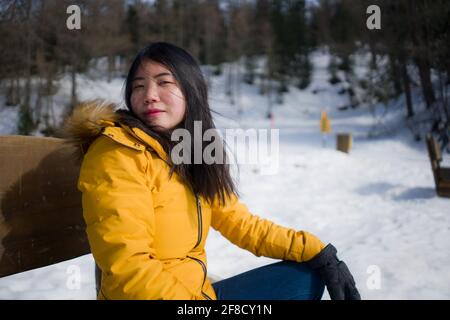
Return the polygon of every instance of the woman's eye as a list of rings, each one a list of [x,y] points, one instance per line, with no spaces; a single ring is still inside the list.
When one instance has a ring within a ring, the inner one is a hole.
[[[142,85],[137,85],[133,87],[133,90],[136,89],[145,87]]]
[[[158,84],[162,86],[172,83],[169,81],[160,81]]]

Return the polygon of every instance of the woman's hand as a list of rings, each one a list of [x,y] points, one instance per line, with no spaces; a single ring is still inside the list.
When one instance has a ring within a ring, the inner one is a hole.
[[[332,300],[362,300],[356,287],[354,279],[345,263],[337,258],[337,250],[332,244],[328,244],[320,253],[310,260],[305,263],[313,269],[317,270],[322,277]]]

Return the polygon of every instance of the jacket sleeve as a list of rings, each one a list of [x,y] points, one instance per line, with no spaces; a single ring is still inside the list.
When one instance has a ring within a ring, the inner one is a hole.
[[[227,199],[225,205],[220,205],[216,199],[212,205],[212,216],[211,224],[214,229],[218,231],[226,238],[234,244],[253,253],[257,256],[263,256],[271,258],[301,262],[308,261],[321,251],[325,246],[317,237],[305,231],[298,231],[284,227],[250,213],[246,205],[240,202],[236,195],[232,194]]]
[[[204,299],[196,296],[173,275],[168,271],[164,270],[162,262],[155,258],[154,239],[155,232],[154,211],[151,190],[145,173],[151,169],[146,155],[141,151],[137,151],[121,145],[106,137],[100,137],[93,144],[84,158],[79,178],[78,187],[82,194],[83,215],[87,226],[86,230],[93,255],[102,272],[102,293],[106,299]]]

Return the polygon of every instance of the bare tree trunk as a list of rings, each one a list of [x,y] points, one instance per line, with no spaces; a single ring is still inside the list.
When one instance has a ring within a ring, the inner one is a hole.
[[[15,91],[16,96],[17,94],[17,100],[16,98],[17,103],[15,104],[20,104],[21,102],[21,85],[19,76],[14,78],[15,83],[15,87],[14,85]]]
[[[435,100],[435,97],[431,80],[430,68],[431,68],[429,56],[429,48],[428,33],[426,21],[422,19],[422,15],[417,10],[422,10],[425,3],[424,1],[419,3],[419,5],[413,5],[412,2],[408,2],[408,9],[414,22],[411,27],[411,37],[413,45],[413,59],[419,70],[419,74],[423,94],[426,104],[428,110]]]
[[[17,80],[15,77],[11,77],[13,78],[10,78],[10,82],[8,90],[7,89],[6,105],[13,106],[17,105],[20,103],[20,99],[18,89],[18,87],[19,89]]]
[[[429,61],[425,58],[420,57],[415,59],[415,62],[419,70],[419,74],[421,82],[422,91],[424,96],[427,108],[430,108],[431,106],[435,101],[435,96],[431,80],[430,65]]]
[[[241,72],[240,74],[241,66],[241,59],[239,59],[237,63],[238,63],[237,72],[236,76],[234,80],[236,87],[235,88],[236,97],[235,101],[236,103],[236,107],[238,115],[241,115],[242,113],[241,98]]]
[[[107,82],[110,83],[113,76],[113,74],[115,70],[115,57],[111,54],[109,55],[108,56],[108,67],[107,78]]]
[[[401,78],[399,67],[397,61],[393,55],[389,53],[389,61],[390,65],[391,77],[396,95],[400,95],[402,93]]]
[[[35,113],[35,117],[37,124],[41,121],[42,113],[42,99],[44,87],[42,83],[42,80],[40,76],[38,80],[37,91],[37,96],[36,101],[34,107]]]
[[[183,45],[184,41],[184,21],[183,12],[185,8],[183,7],[182,6],[183,1],[180,1],[178,5],[177,20],[177,39],[179,44]]]
[[[30,0],[26,2],[26,31],[26,41],[25,39],[26,44],[25,46],[26,50],[25,69],[25,86],[24,101],[22,107],[23,112],[28,114],[31,116],[30,104],[31,96],[31,24],[30,20],[31,2]],[[31,119],[34,124],[34,119],[31,118]]]
[[[73,64],[71,71],[71,80],[72,84],[71,91],[71,103],[70,110],[71,112],[76,105],[77,103],[77,93],[76,74],[76,68]]]
[[[271,64],[270,60],[267,61],[266,72],[266,77],[267,85],[266,87],[267,91],[268,103],[267,108],[268,106],[267,112],[267,116],[268,118],[272,116],[272,88],[271,69]]]
[[[403,86],[403,88],[405,93],[407,112],[407,117],[409,118],[414,116],[414,112],[413,107],[411,95],[410,83],[410,79],[407,70],[405,61],[401,61],[401,68],[400,66],[401,71]]]
[[[234,85],[233,87],[234,79],[234,73],[233,69],[234,69],[232,62],[230,62],[228,68],[228,72],[226,86],[226,95],[228,95],[230,99],[230,104],[233,105],[235,104],[234,97]]]
[[[53,82],[51,73],[49,72],[47,75],[46,79],[45,90],[44,94],[45,98],[44,100],[45,102],[45,106],[44,123],[46,128],[48,128],[52,127],[52,122],[50,118],[51,116],[53,106],[52,105],[52,98],[53,94],[52,90],[53,86]]]
[[[440,87],[439,85],[440,98],[443,108],[446,118],[446,123],[450,123],[449,97],[448,96],[447,87],[445,83],[444,76],[445,78],[444,72],[439,71],[439,81]]]

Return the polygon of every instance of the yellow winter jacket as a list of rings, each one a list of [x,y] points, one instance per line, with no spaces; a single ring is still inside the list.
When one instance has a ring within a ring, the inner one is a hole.
[[[222,207],[217,200],[210,204],[202,197],[197,197],[174,172],[170,180],[166,153],[157,141],[138,128],[132,128],[120,123],[112,105],[93,104],[78,107],[67,123],[66,130],[74,142],[85,148],[79,179],[78,187],[82,194],[83,215],[87,226],[87,234],[93,256],[102,273],[101,288],[98,299],[218,299],[207,275],[207,262],[205,248],[205,241],[211,226],[234,244],[259,256],[302,262],[310,259],[323,249],[324,245],[318,238],[305,231],[297,231],[280,226],[250,213],[247,207],[234,195],[230,195]]]

